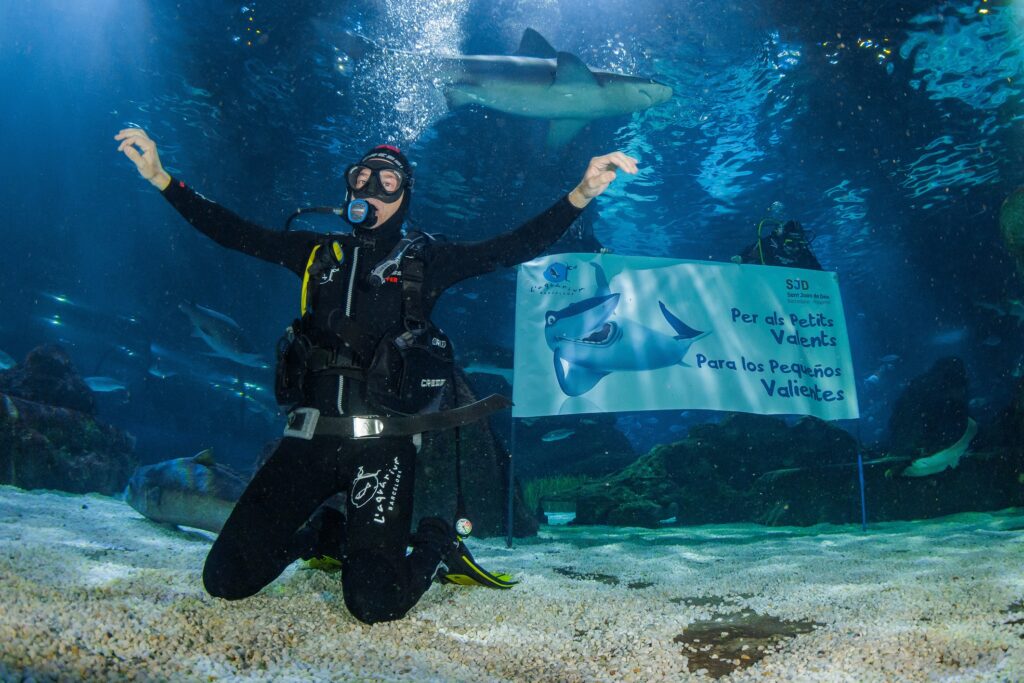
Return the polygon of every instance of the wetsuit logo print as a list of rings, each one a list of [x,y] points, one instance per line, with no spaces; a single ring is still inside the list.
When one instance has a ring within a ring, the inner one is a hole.
[[[398,458],[396,457],[382,480],[379,493],[375,496],[376,506],[376,513],[373,517],[373,521],[378,524],[386,524],[385,512],[392,512],[395,506],[402,472]],[[390,493],[387,491],[389,483],[391,486]]]
[[[357,508],[360,508],[375,498],[377,492],[380,487],[379,476],[380,470],[370,473],[364,472],[363,466],[360,466],[351,486],[352,496],[352,505]]]
[[[320,284],[325,284],[333,282],[333,275],[341,271],[336,267],[332,267],[327,274],[321,274]]]

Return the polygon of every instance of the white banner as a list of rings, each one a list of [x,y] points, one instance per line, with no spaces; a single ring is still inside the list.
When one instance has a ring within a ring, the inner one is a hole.
[[[771,414],[806,414],[830,420],[859,417],[852,362],[836,274],[827,272],[775,267],[600,254],[560,254],[527,262],[519,268],[517,290],[513,417],[565,414],[681,409],[706,409]]]

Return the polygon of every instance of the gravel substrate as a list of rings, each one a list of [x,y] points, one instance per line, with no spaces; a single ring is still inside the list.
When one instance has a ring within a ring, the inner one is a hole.
[[[235,604],[210,598],[201,590],[200,573],[210,537],[155,526],[117,499],[0,487],[0,680],[336,681],[340,680],[463,681],[1012,681],[1024,681],[1024,510],[971,514],[921,522],[877,524],[865,535],[858,527],[768,528],[751,525],[725,525],[651,531],[633,529],[545,527],[540,537],[506,549],[502,540],[471,540],[469,545],[485,568],[511,572],[523,583],[509,591],[437,585],[403,621],[369,627],[356,622],[343,607],[338,576],[293,567],[258,596]]]

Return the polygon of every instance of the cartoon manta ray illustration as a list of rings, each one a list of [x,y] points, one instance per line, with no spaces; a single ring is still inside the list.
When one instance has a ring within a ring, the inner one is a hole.
[[[572,304],[560,310],[547,312],[545,316],[545,339],[553,354],[555,374],[562,391],[569,396],[579,396],[590,390],[604,377],[612,372],[653,370],[674,365],[687,365],[683,359],[692,344],[711,333],[693,330],[670,312],[661,300],[658,306],[666,320],[675,332],[674,336],[662,333],[632,321],[611,319],[620,299],[620,293],[611,293],[602,267],[594,263],[598,284],[598,295]]]

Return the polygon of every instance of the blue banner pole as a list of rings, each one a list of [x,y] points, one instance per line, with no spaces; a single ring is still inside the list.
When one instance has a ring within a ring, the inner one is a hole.
[[[507,548],[511,548],[513,543],[514,515],[514,468],[516,444],[516,418],[511,418],[511,425],[510,447],[509,452],[507,492],[507,533],[506,542]]]
[[[867,531],[867,517],[865,491],[865,483],[864,474],[862,453],[858,444],[857,462],[858,466],[861,508],[862,518],[862,531]]]

